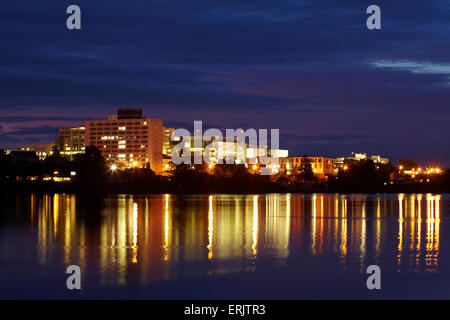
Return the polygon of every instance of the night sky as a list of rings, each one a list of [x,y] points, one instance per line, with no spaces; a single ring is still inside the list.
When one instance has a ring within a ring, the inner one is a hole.
[[[209,126],[221,128],[280,128],[280,145],[289,149],[291,155],[305,154],[335,157],[356,152],[385,155],[394,161],[407,158],[426,164],[450,165],[450,4],[449,0],[369,1],[213,0],[167,1],[138,0],[34,1],[16,0],[3,2],[0,14],[1,51],[0,66],[0,148],[12,148],[24,143],[48,143],[54,141],[60,126],[78,125],[87,119],[102,119],[116,112],[117,107],[143,107],[145,116],[164,119],[166,125],[191,129],[194,120],[202,120]],[[80,5],[82,12],[82,30],[70,32],[66,27],[66,8],[72,4]],[[380,5],[382,13],[382,31],[366,29],[366,8],[372,4]]]

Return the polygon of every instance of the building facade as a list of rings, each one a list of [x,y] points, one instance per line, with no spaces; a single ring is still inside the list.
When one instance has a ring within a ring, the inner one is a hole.
[[[119,109],[117,115],[110,115],[107,120],[90,120],[85,122],[86,131],[85,134],[85,146],[94,146],[98,148],[107,162],[115,165],[120,168],[133,167],[142,167],[149,163],[152,170],[159,174],[163,169],[163,122],[159,119],[143,118],[141,109]]]
[[[280,167],[279,163],[279,159],[288,156],[288,150],[274,149],[268,149],[267,146],[263,147],[250,147],[245,143],[240,143],[236,137],[233,141],[227,141],[224,137],[210,136],[186,136],[182,137],[175,137],[174,141],[175,145],[171,155],[179,157],[179,162],[189,161],[193,164],[197,164],[204,163],[212,165],[221,164],[227,164],[244,165],[252,170],[252,172],[258,172],[270,175],[278,173]],[[172,168],[168,163],[165,168]],[[170,156],[166,159],[170,164]]]
[[[171,139],[172,135],[173,134],[175,129],[173,128],[163,127],[163,135],[164,133],[163,142],[163,147],[162,151],[163,155],[170,156],[171,156],[171,152],[174,145],[175,145],[172,141]]]
[[[76,155],[84,153],[85,149],[85,126],[80,126],[76,127],[66,127],[60,128],[59,132],[58,143],[58,147],[61,155],[64,156],[70,160],[73,160]]]
[[[357,163],[362,160],[371,160],[376,164],[386,164],[390,163],[388,158],[384,158],[378,155],[373,155],[369,157],[364,153],[352,153],[350,157],[344,157],[336,158],[334,162],[335,164],[335,170],[339,170],[347,168],[352,165],[352,164]]]
[[[321,157],[299,156],[294,156],[292,157],[280,158],[280,172],[285,173],[289,175],[295,174],[301,172],[305,165],[309,164],[315,176],[319,177],[323,177],[336,174],[335,173],[334,159],[330,158]]]
[[[53,148],[56,144],[40,144],[36,145],[21,145],[19,148],[20,151],[32,151],[36,152],[36,153],[39,158],[39,160],[43,160],[48,156],[53,154]]]

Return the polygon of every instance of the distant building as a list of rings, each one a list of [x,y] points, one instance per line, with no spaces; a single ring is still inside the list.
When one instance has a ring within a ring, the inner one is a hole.
[[[335,173],[334,166],[334,159],[330,158],[321,157],[301,156],[294,156],[292,157],[280,158],[280,172],[285,173],[289,175],[297,173],[300,173],[306,164],[310,164],[313,172],[317,177],[322,177],[336,174]]]
[[[77,127],[66,127],[60,128],[58,140],[58,147],[61,155],[65,157],[70,160],[73,160],[76,155],[84,153],[85,149],[85,126],[79,126]]]
[[[55,144],[37,144],[35,145],[22,145],[19,147],[19,151],[35,151],[39,159],[40,160],[44,160],[47,156],[52,155]]]
[[[387,158],[382,158],[381,156],[377,155],[372,155],[369,159],[373,160],[375,162],[373,163],[383,164],[387,164],[389,163],[389,159]]]
[[[161,119],[142,118],[142,109],[119,109],[116,115],[108,116],[108,120],[90,120],[85,122],[85,137],[84,142],[86,146],[96,146],[100,151],[107,162],[113,163],[119,167],[141,167],[150,162],[151,169],[158,173],[163,170],[163,123]]]
[[[205,159],[209,157],[210,164],[223,164],[232,163],[237,165],[241,164],[247,167],[256,165],[257,169],[254,171],[259,171],[264,168],[268,169],[271,174],[278,173],[279,165],[268,163],[261,163],[261,157],[286,157],[288,154],[288,150],[268,150],[268,148],[250,147],[245,143],[239,143],[237,138],[230,142],[223,137],[209,136],[189,136],[185,137],[175,137],[174,141],[175,145],[180,143],[183,145],[178,147],[177,154],[180,156],[185,154],[190,154],[192,164],[196,160],[193,158],[197,155],[202,155],[202,163],[206,163]],[[165,169],[171,168],[167,163]]]
[[[236,142],[227,142],[224,138],[220,137],[220,138],[212,136],[186,136],[184,137],[175,137],[175,146],[182,142],[183,146],[183,150],[178,150],[179,157],[180,156],[186,153],[191,155],[191,161],[194,165],[194,155],[201,154],[202,158],[202,162],[209,156],[210,163],[225,163],[228,156],[236,164],[244,164],[246,156],[246,147],[241,145]]]
[[[250,164],[253,160],[257,163],[259,162],[257,158],[266,156],[279,157],[285,157],[289,154],[287,150],[269,150],[266,146],[265,148],[255,147],[250,147],[245,143],[239,143],[237,138],[233,141],[227,141],[226,138],[211,136],[191,136],[187,137],[183,137],[184,151],[193,153],[196,152],[201,152],[204,159],[208,154],[212,163],[218,163],[222,160],[224,164],[227,158],[234,159],[234,164]],[[181,138],[177,136],[176,144],[180,143]],[[186,138],[191,139],[188,143]]]
[[[364,160],[368,159],[373,161],[374,163],[379,164],[386,164],[390,163],[388,158],[384,158],[378,155],[373,155],[369,157],[364,153],[351,153],[353,154],[349,157],[344,157],[336,158],[334,162],[335,164],[335,169],[338,170],[343,169],[349,166],[353,163],[356,163],[362,160]]]

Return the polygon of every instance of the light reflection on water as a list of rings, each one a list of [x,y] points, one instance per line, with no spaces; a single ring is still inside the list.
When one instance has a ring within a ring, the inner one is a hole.
[[[324,194],[302,195],[295,194],[186,196],[164,195],[135,196],[129,195],[110,196],[104,200],[104,206],[97,209],[79,208],[76,195],[59,194],[38,196],[33,194],[16,201],[25,204],[26,218],[22,222],[36,238],[36,261],[42,266],[59,264],[64,265],[77,264],[83,269],[97,273],[100,285],[112,285],[125,286],[131,281],[143,283],[193,277],[206,274],[213,275],[255,271],[264,266],[281,267],[324,256],[331,258],[332,267],[344,271],[352,269],[362,273],[368,264],[392,265],[398,273],[435,273],[439,271],[440,257],[440,227],[442,210],[441,195],[346,195]],[[14,243],[3,243],[1,247],[6,247]],[[10,230],[5,226],[3,232]]]

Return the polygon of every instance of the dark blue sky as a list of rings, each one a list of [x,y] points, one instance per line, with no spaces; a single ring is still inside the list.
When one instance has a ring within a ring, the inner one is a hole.
[[[223,128],[280,128],[281,145],[289,149],[291,154],[346,155],[353,151],[386,155],[394,160],[408,158],[450,166],[450,4],[449,0],[369,1],[214,0],[190,1],[137,0],[35,1],[16,0],[3,4],[0,13],[1,52],[0,67],[0,146],[10,148],[22,143],[51,142],[56,136],[59,125],[76,125],[85,119],[105,117],[120,107],[142,107],[147,116],[165,119],[167,124],[192,128],[193,120],[202,120],[212,126]],[[372,4],[380,5],[382,12],[382,31],[371,31],[366,28],[366,7]],[[72,4],[80,5],[82,12],[82,31],[66,30],[66,7]]]

